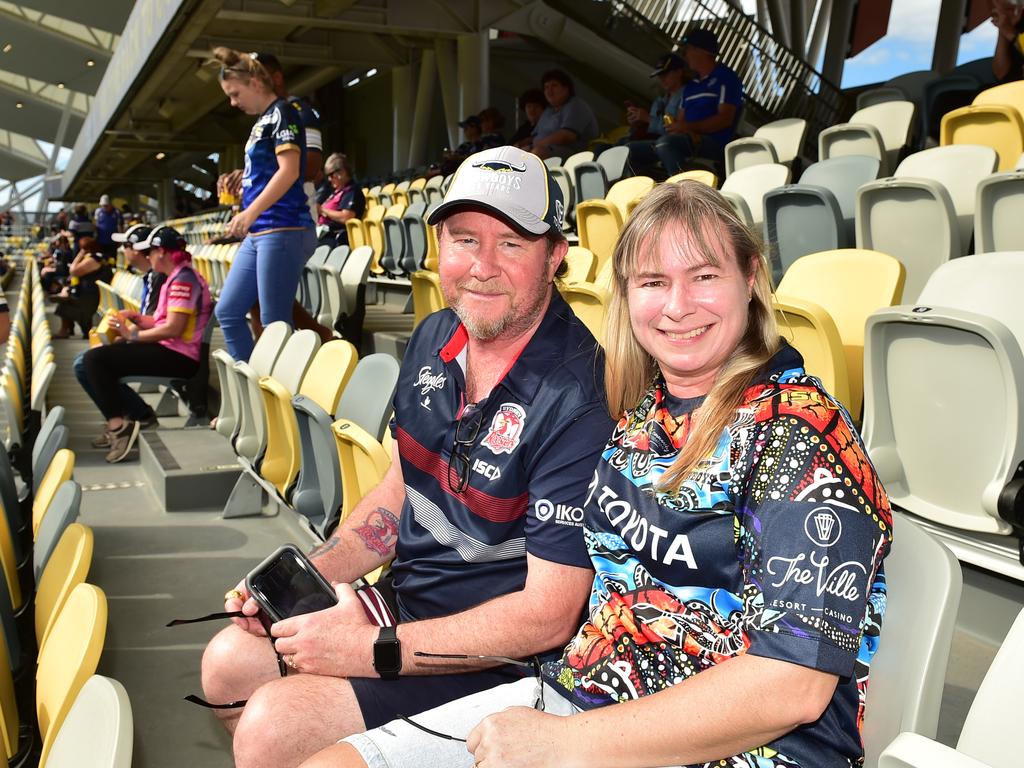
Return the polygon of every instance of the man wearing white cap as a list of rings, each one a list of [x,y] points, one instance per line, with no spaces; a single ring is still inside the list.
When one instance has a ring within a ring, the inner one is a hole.
[[[279,677],[272,650],[255,618],[239,619],[210,642],[203,660],[203,683],[207,698],[220,704],[249,697],[247,705],[218,712],[233,733],[236,766],[292,766],[340,738],[530,672],[492,657],[530,658],[561,647],[577,624],[593,575],[586,558],[579,512],[611,424],[603,399],[598,345],[552,285],[568,248],[560,230],[562,197],[540,158],[513,147],[499,147],[470,156],[457,171],[443,203],[428,220],[438,228],[441,286],[450,307],[423,320],[409,342],[394,401],[395,449],[390,471],[310,559],[337,590],[338,607],[283,620],[270,628],[276,649],[290,669],[287,677]],[[391,615],[371,623],[362,593],[355,593],[348,583],[391,561]],[[227,608],[255,617],[257,606],[240,585],[225,596]]]
[[[105,258],[112,259],[116,256],[117,244],[113,238],[113,234],[122,232],[124,228],[124,219],[120,211],[112,205],[109,195],[104,194],[100,197],[99,206],[95,211],[93,216],[96,228],[96,240]]]

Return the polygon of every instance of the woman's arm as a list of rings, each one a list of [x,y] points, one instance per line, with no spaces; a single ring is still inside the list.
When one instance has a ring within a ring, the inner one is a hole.
[[[327,218],[335,222],[344,223],[350,219],[355,218],[355,214],[353,210],[349,209],[334,210],[334,209],[321,208],[320,213]]]
[[[71,265],[69,269],[71,277],[82,277],[97,271],[101,265],[99,261],[84,254],[80,253]]]
[[[246,209],[235,216],[228,225],[227,232],[228,236],[244,237],[258,217],[284,195],[299,177],[300,161],[300,151],[297,147],[293,149],[287,149],[277,154],[278,169],[261,192]]]
[[[718,664],[669,689],[629,702],[607,706],[570,717],[559,717],[517,707],[484,719],[469,736],[467,745],[477,761],[507,768],[550,766],[568,768],[598,765],[630,768],[711,762],[763,746],[804,724],[816,721],[829,704],[839,677],[783,661],[746,654]],[[644,739],[622,738],[629,733],[644,733]]]
[[[145,342],[155,342],[166,339],[179,338],[185,330],[189,317],[188,313],[180,312],[169,312],[164,323],[147,328],[137,327],[131,330],[123,323],[118,325],[118,330],[123,338],[130,341]],[[140,320],[153,320],[145,316],[140,316]]]

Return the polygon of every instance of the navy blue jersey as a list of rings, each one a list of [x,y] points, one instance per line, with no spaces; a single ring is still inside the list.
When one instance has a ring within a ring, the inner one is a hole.
[[[735,129],[743,99],[743,90],[742,83],[736,73],[726,65],[718,63],[706,78],[690,80],[683,88],[682,105],[685,121],[690,122],[697,122],[711,117],[717,114],[721,104],[730,104],[736,107],[737,111],[733,124],[729,127],[707,135],[722,146],[732,139]]]
[[[301,97],[290,95],[285,97],[288,102],[299,113],[300,123],[304,130],[306,145],[306,151],[323,152],[320,114],[311,104]]]
[[[406,491],[393,570],[402,620],[423,619],[464,610],[492,598],[522,589],[527,575],[526,554],[565,565],[590,568],[582,533],[582,503],[612,423],[604,404],[601,354],[594,339],[556,291],[539,327],[510,369],[486,398],[477,404],[472,422],[463,419],[460,454],[466,459],[449,464],[455,442],[456,424],[465,403],[466,330],[451,310],[438,311],[422,322],[413,335],[404,358],[395,399],[395,429]],[[460,468],[469,485],[462,493],[457,492]]]
[[[256,233],[272,229],[312,227],[306,193],[303,187],[305,164],[306,139],[299,113],[286,99],[278,99],[262,114],[253,127],[245,148],[245,165],[242,183],[242,208],[248,208],[278,170],[277,153],[297,150],[300,154],[300,165],[298,177],[285,194],[258,216],[250,231]]]

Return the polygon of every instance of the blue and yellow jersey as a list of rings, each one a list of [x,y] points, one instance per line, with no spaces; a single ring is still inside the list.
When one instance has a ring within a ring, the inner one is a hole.
[[[312,227],[303,183],[305,168],[306,134],[300,114],[287,99],[278,99],[265,110],[253,127],[245,148],[245,164],[242,183],[242,207],[247,209],[263,190],[278,169],[277,154],[289,151],[299,151],[300,165],[298,177],[285,193],[257,218],[250,230],[254,235],[267,230]]]

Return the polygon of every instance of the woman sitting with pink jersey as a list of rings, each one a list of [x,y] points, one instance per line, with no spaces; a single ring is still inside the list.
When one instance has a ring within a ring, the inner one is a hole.
[[[135,244],[135,250],[148,252],[147,257],[153,270],[167,275],[160,294],[155,314],[151,316],[132,311],[121,311],[122,321],[114,321],[111,326],[121,335],[117,343],[88,350],[84,358],[85,371],[91,390],[90,394],[107,421],[105,432],[108,462],[115,463],[127,457],[139,434],[140,424],[126,417],[119,385],[120,378],[131,375],[162,376],[185,379],[193,377],[199,369],[202,337],[212,311],[212,302],[207,284],[191,266],[191,256],[185,249],[185,241],[175,229],[166,226],[155,229],[145,241]]]

